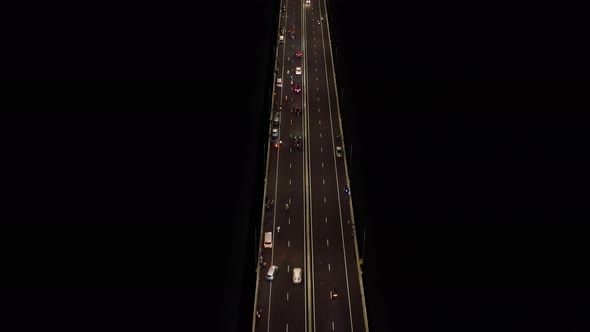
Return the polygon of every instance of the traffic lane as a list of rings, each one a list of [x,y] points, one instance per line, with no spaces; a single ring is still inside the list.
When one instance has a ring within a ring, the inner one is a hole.
[[[304,251],[304,227],[303,194],[302,161],[298,153],[291,151],[284,145],[279,148],[279,158],[280,162],[277,195],[277,209],[276,213],[273,264],[279,266],[279,273],[276,280],[272,281],[273,290],[271,303],[272,307],[271,326],[271,331],[286,328],[287,324],[292,328],[305,327],[305,293],[302,287],[292,288],[292,269],[297,266],[303,267]],[[285,210],[284,204],[289,204],[289,209]],[[294,168],[292,164],[299,165]]]
[[[353,286],[358,285],[359,280],[358,277],[358,270],[356,266],[356,258],[354,248],[354,242],[351,247],[349,245],[346,251],[347,267],[349,271],[354,273],[350,274],[351,278],[348,279],[351,281],[348,286],[351,286],[351,290],[352,294],[356,294],[360,299],[360,290],[355,291]],[[330,100],[332,110],[332,118],[336,120],[334,125],[333,132],[335,136],[342,135],[340,130],[339,119],[339,113],[336,108],[336,100],[337,96],[335,92],[331,91],[325,94]],[[328,63],[327,67],[329,70],[326,76],[328,80],[326,85],[329,90],[333,90],[334,83],[333,81],[334,79],[332,63],[332,59],[329,53],[326,51],[326,60]],[[358,305],[355,306],[360,308],[360,310],[354,310],[361,312],[361,320],[355,319],[355,324],[356,322],[359,327],[356,329],[360,328],[364,329],[363,319],[362,312],[362,308],[360,305],[360,301],[355,301]],[[323,57],[316,56],[315,62],[320,64],[315,66],[320,71],[322,70],[318,67],[323,67]],[[313,59],[314,54],[309,52],[309,51],[305,53]],[[314,68],[307,68],[308,73],[314,72]],[[313,25],[313,23],[309,25],[311,31],[315,31]],[[318,52],[318,43],[316,43],[315,51]],[[345,214],[342,220],[349,220]],[[324,83],[320,80],[316,80],[319,84]],[[347,212],[349,211],[346,207],[342,208]],[[334,144],[334,146],[338,145],[337,139]],[[314,106],[310,104],[310,110]],[[328,121],[325,117],[322,121]],[[346,235],[346,227],[346,223],[344,226]],[[344,188],[344,186],[339,186],[340,188]],[[329,115],[328,113],[324,113],[325,115]],[[309,90],[314,91],[313,88]],[[345,236],[345,243],[347,242]],[[311,97],[310,100],[314,100]],[[342,177],[339,174],[338,177]],[[315,80],[310,80],[313,82]],[[338,172],[343,174],[343,172]],[[329,43],[326,44],[329,46]],[[310,62],[313,64],[313,61]],[[336,109],[336,112],[333,110]]]
[[[339,125],[337,125],[336,128],[334,128],[333,132],[337,133],[337,135],[340,135]],[[325,123],[330,118],[330,114],[325,112],[326,118],[323,119]],[[339,117],[336,111],[336,114],[332,114],[333,118],[337,119],[338,121]],[[335,99],[336,97],[335,92],[334,94],[330,94],[328,93],[327,95]],[[331,152],[333,156],[334,148],[334,144],[328,144],[331,146],[332,150]],[[307,71],[308,73],[313,71],[313,68],[308,68]],[[322,83],[322,81],[318,79],[317,82],[326,84],[325,79]],[[334,77],[333,76],[332,74],[328,74],[330,75],[326,75],[330,78]],[[322,68],[321,64],[324,62],[320,60],[319,63]],[[323,70],[320,68],[317,70],[321,72]],[[354,250],[347,250],[350,252],[354,252]],[[315,50],[317,53],[317,48]],[[335,101],[333,103],[335,106]],[[306,53],[309,55],[309,52]],[[328,86],[331,86],[329,83]],[[331,120],[330,123],[332,124]],[[322,59],[324,58],[322,57],[321,57]],[[339,122],[337,121],[336,121],[337,123]],[[353,260],[354,262],[354,257]]]
[[[267,321],[269,312],[270,294],[270,285],[266,280],[266,273],[271,263],[273,252],[273,248],[264,248],[263,244],[264,240],[264,235],[259,239],[260,251],[264,262],[266,262],[266,267],[259,267],[259,282],[257,291],[258,293],[256,307],[262,309],[262,313],[261,318],[256,319],[256,331],[267,331]],[[279,171],[278,162],[278,155],[275,148],[271,145],[268,157],[269,158],[266,179],[266,192],[265,201],[272,200],[276,201],[275,191],[276,177]],[[265,208],[263,214],[262,234],[274,231],[274,218],[276,203],[270,209]],[[273,241],[274,243],[274,234]]]
[[[322,207],[320,202],[320,207],[314,208],[312,214],[314,216],[314,234],[313,238],[314,254],[314,278],[316,286],[315,289],[315,307],[316,323],[318,327],[322,327],[331,326],[333,321],[338,327],[338,330],[350,330],[350,318],[348,302],[346,276],[344,266],[344,261],[337,208],[334,207],[333,201],[330,207]],[[338,296],[334,297],[333,289],[336,289]],[[327,216],[327,223],[324,221]]]
[[[304,251],[304,237],[305,233],[304,214],[304,188],[302,152],[295,150],[290,152],[288,147],[283,146],[281,149],[285,149],[281,154],[282,159],[280,171],[282,175],[279,181],[279,189],[280,193],[279,208],[275,224],[275,232],[278,241],[288,245],[285,249],[291,254],[285,255],[275,252],[275,256],[280,260],[276,262],[303,265]],[[285,210],[285,204],[289,204],[288,210]],[[282,250],[286,247],[281,246],[277,250]]]
[[[283,87],[281,99],[282,107],[283,111],[293,109],[297,104],[301,104],[301,97],[302,93],[296,93],[293,88],[298,84],[303,90],[303,82],[302,75],[296,75],[295,70],[298,64],[294,56],[295,51],[300,49],[301,42],[294,42],[288,41],[290,42],[285,42],[284,51],[282,54],[282,67]]]
[[[285,21],[285,31],[286,35],[285,37],[288,42],[285,43],[290,47],[287,48],[286,57],[292,60],[294,56],[293,55],[296,49],[301,47],[301,21],[302,23],[301,9],[297,6],[293,5],[288,7],[287,12],[287,18]]]
[[[274,255],[274,249],[267,249],[263,248],[263,237],[260,241],[262,255],[267,264],[265,268],[260,267],[259,276],[259,285],[257,290],[258,294],[257,305],[262,311],[262,317],[256,321],[256,329],[266,331],[268,328],[267,324],[270,310],[270,296],[271,282],[266,281],[266,273],[271,263],[270,261]],[[264,212],[263,221],[263,232],[269,231],[273,233],[273,243],[275,240],[275,221],[277,194],[280,190],[275,190],[275,179],[279,172],[278,157],[278,151],[272,147],[269,151],[269,159],[266,179],[267,183],[266,200],[271,199],[275,201],[274,206]],[[277,67],[281,69],[276,77],[283,77],[283,73],[284,61],[280,61],[285,55],[285,44],[287,40],[282,44],[277,45],[279,57],[277,60]],[[273,83],[273,88],[277,93],[275,100],[277,103],[277,97],[282,99],[283,88],[278,89]],[[284,25],[284,16],[283,12],[279,21],[279,25]],[[284,33],[282,31],[278,31],[279,35]],[[272,143],[269,136],[269,144],[273,144]]]
[[[279,153],[280,163],[277,189],[275,217],[274,225],[275,241],[273,258],[273,265],[283,264],[289,252],[287,245],[296,245],[303,250],[303,237],[295,238],[292,230],[298,228],[303,229],[304,212],[303,208],[304,202],[304,197],[303,174],[301,158],[293,156],[300,153],[283,150],[285,147],[281,145]],[[298,243],[286,242],[292,239],[297,240]],[[293,164],[298,164],[298,169],[293,168]],[[302,250],[298,255],[303,256]]]
[[[348,307],[348,289],[346,271],[344,267],[344,256],[342,240],[342,232],[340,216],[340,208],[338,204],[338,194],[336,186],[336,174],[334,170],[334,156],[330,149],[322,148],[333,139],[328,135],[320,137],[321,125],[317,124],[310,127],[317,142],[311,141],[312,146],[310,150],[311,172],[312,208],[313,236],[314,270],[316,301],[316,307],[322,309],[315,312],[320,316],[316,316],[316,320],[322,324],[331,323],[328,317],[349,318],[339,325],[350,325],[350,317]],[[339,296],[336,300],[347,305],[335,305],[331,303],[330,292],[333,288],[337,288]]]
[[[364,321],[363,304],[362,298],[360,290],[361,286],[360,274],[358,264],[357,248],[360,234],[356,232],[356,239],[353,235],[356,229],[351,217],[352,213],[351,208],[352,197],[347,195],[342,189],[340,195],[340,200],[343,225],[344,240],[344,244],[346,251],[346,260],[349,279],[351,309],[353,320],[355,330],[362,331],[365,329]],[[344,157],[337,159],[338,177],[337,181],[340,183],[340,189],[346,187],[346,179],[344,169]]]
[[[289,173],[293,166],[302,172],[303,166],[301,158],[291,158],[291,153],[286,152],[285,145],[278,148],[273,147],[271,151],[272,155],[269,164],[269,172],[267,193],[267,197],[275,201],[274,205],[266,215],[264,226],[264,232],[269,231],[273,233],[273,249],[264,249],[264,258],[267,263],[267,267],[261,272],[261,280],[264,284],[266,271],[271,264],[279,265],[284,254],[281,248],[280,240],[281,234],[276,232],[276,226],[283,226],[283,231],[288,231],[289,219],[285,223],[283,219],[281,203],[285,200],[291,199],[294,206],[303,205],[303,181],[302,176],[299,176],[300,181],[294,180],[293,185],[294,191],[290,194],[284,188],[289,178],[292,177]],[[298,220],[301,228],[303,228],[303,213],[300,208],[290,211],[291,216]],[[269,289],[270,283],[265,286],[261,286],[260,299],[267,298],[270,293]],[[293,245],[298,246],[297,250],[301,251],[300,260],[303,256],[303,238],[296,241],[292,241]],[[283,136],[289,131],[288,127],[283,124],[280,128]],[[260,305],[264,305],[263,301],[259,300]],[[272,163],[276,167],[271,167]],[[268,313],[268,309],[263,311]],[[268,299],[266,305],[268,307]]]
[[[301,285],[294,285],[292,281],[292,271],[294,267],[303,267],[302,260],[303,241],[301,235],[293,234],[293,238],[300,237],[299,241],[295,240],[290,242],[300,242],[299,246],[288,246],[292,234],[287,234],[282,228],[275,239],[276,255],[275,264],[280,268],[276,278],[271,283],[272,290],[271,311],[271,331],[284,330],[287,324],[293,328],[305,326],[305,291],[303,287],[293,287]]]
[[[303,284],[293,284],[292,279],[292,266],[287,272],[287,265],[277,275],[276,279],[272,281],[273,295],[273,306],[272,304],[270,331],[283,331],[287,330],[296,331],[303,331],[306,325],[305,318],[306,311],[305,302],[305,292]]]
[[[336,174],[334,170],[334,164],[328,160],[335,158],[332,155],[328,158],[324,158],[324,163],[327,167],[317,166],[313,176],[322,176],[321,183],[330,189],[318,188],[313,188],[315,193],[321,190],[326,192],[326,202],[322,196],[320,203],[315,200],[314,206],[324,210],[329,209],[331,213],[323,213],[331,215],[324,218],[326,226],[322,228],[321,223],[314,222],[315,234],[318,232],[325,234],[325,239],[318,237],[315,238],[316,246],[320,247],[326,245],[326,250],[321,250],[324,257],[318,256],[313,258],[318,258],[330,265],[330,270],[337,274],[332,274],[330,281],[339,291],[339,300],[344,303],[348,302],[349,287],[351,283],[358,283],[357,276],[349,275],[347,280],[346,274],[348,265],[354,265],[354,262],[348,261],[344,263],[352,253],[350,250],[344,251],[342,242],[343,236],[343,220],[340,219],[340,208],[338,205],[338,190],[336,186]],[[350,323],[350,314],[348,304],[343,307],[334,308],[341,311],[331,313],[335,319],[348,319],[339,323],[340,325]],[[321,159],[324,153],[316,151],[315,158],[317,160]],[[317,289],[318,292],[324,293],[332,288]],[[319,212],[314,208],[313,214],[323,215]],[[320,186],[318,181],[314,181],[316,187]],[[362,325],[362,316],[359,316]],[[325,140],[330,141],[331,137]],[[322,315],[327,314],[323,311]]]
[[[342,232],[344,250],[344,254],[346,265],[342,267],[348,272],[348,293],[350,304],[350,310],[352,314],[352,318],[354,330],[361,331],[365,330],[362,295],[361,294],[361,284],[360,273],[358,263],[358,258],[355,243],[359,239],[354,236],[355,227],[350,217],[351,213],[348,196],[342,192],[341,197]],[[356,232],[356,236],[360,235]]]
[[[279,171],[284,175],[279,177],[279,185],[278,192],[282,198],[277,199],[282,209],[281,216],[277,216],[276,227],[282,227],[281,232],[277,232],[276,242],[285,242],[275,248],[275,265],[280,266],[279,271],[283,273],[283,280],[277,276],[276,285],[277,292],[273,294],[273,309],[278,318],[271,317],[271,330],[284,329],[288,326],[297,330],[305,329],[305,294],[303,286],[289,291],[292,281],[291,273],[286,273],[287,269],[291,272],[295,265],[303,267],[304,251],[303,224],[303,179],[302,156],[297,150],[292,149],[292,136],[298,134],[290,118],[287,124],[284,110],[291,108],[297,101],[299,94],[295,94],[289,83],[288,90],[283,89],[286,97],[281,118],[281,137],[283,144],[280,148],[281,167]],[[292,43],[287,39],[284,50],[283,57],[289,57],[289,48]],[[288,62],[284,60],[284,72],[291,74],[294,68],[290,68]],[[284,204],[289,204],[289,211],[284,211]],[[293,230],[298,228],[303,230],[296,235]],[[293,169],[298,169],[297,174],[293,173]]]
[[[316,39],[321,37],[321,22],[319,25],[317,21],[321,21],[320,6],[316,4],[316,0],[312,0],[312,4],[311,4],[306,7],[305,20],[304,22],[307,33],[312,35],[311,36],[316,38]]]
[[[346,298],[344,302],[348,302],[348,295],[351,299],[351,303],[350,312],[352,312],[353,323],[356,330],[360,331],[364,330],[364,318],[360,290],[356,251],[354,246],[353,225],[350,216],[351,214],[348,195],[343,191],[346,186],[346,181],[343,164],[343,158],[335,157],[335,149],[325,148],[323,152],[318,152],[316,157],[321,158],[324,156],[324,167],[320,169],[319,173],[323,176],[322,182],[325,182],[326,187],[333,188],[328,195],[332,197],[333,202],[331,208],[336,208],[338,215],[338,224],[340,227],[332,228],[329,232],[328,238],[331,243],[339,243],[339,249],[337,252],[331,251],[336,255],[341,255],[342,259],[333,256],[329,260],[341,263],[333,265],[344,278],[333,281],[339,285],[340,300]],[[333,135],[321,135],[325,138],[323,146],[329,146],[334,139]],[[340,312],[337,314],[350,321],[350,316],[346,317],[346,312]],[[334,133],[339,133],[338,129],[332,120],[334,127]],[[346,280],[346,276],[345,272],[348,272],[348,280]],[[342,294],[346,289],[346,295]]]
[[[337,178],[339,199],[342,216],[342,223],[344,238],[346,266],[348,271],[351,302],[351,310],[353,314],[353,320],[356,330],[364,330],[364,317],[362,305],[362,298],[360,292],[360,280],[357,262],[358,259],[355,246],[353,234],[353,226],[351,216],[350,197],[344,192],[344,188],[349,187],[346,178],[346,171],[344,164],[346,161],[346,156],[341,157],[336,157],[336,170],[335,177]],[[330,107],[332,119],[331,123],[334,140],[334,148],[339,145],[344,148],[344,143],[338,141],[337,136],[342,134],[339,120],[340,116],[336,101],[337,97],[333,82],[335,77],[329,73],[327,76],[328,81],[327,88],[327,95],[331,103]],[[326,59],[328,63],[328,71],[331,72],[331,57],[327,56]],[[328,121],[324,117],[323,121]]]
[[[320,325],[324,324],[326,325],[331,324],[333,320],[339,324],[338,330],[345,329],[350,329],[351,319],[348,301],[350,275],[347,277],[344,263],[345,259],[343,252],[342,241],[338,218],[334,216],[333,224],[328,223],[323,232],[325,234],[315,238],[314,243],[317,248],[324,248],[318,258],[322,264],[314,265],[318,270],[317,278],[321,278],[325,281],[317,291],[322,294],[316,302],[317,308],[316,312],[322,318],[317,320]],[[337,297],[333,296],[336,289]]]

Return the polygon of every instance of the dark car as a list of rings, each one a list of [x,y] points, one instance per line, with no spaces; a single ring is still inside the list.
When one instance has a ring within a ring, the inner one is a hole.
[[[296,115],[300,115],[302,114],[302,110],[300,105],[298,105],[297,107],[296,105],[295,111]]]
[[[299,94],[300,92],[301,94],[301,90],[302,90],[300,85],[298,84],[294,87],[294,91]]]
[[[301,149],[302,145],[302,138],[300,135],[299,137],[295,136],[294,139],[294,144],[297,150]]]

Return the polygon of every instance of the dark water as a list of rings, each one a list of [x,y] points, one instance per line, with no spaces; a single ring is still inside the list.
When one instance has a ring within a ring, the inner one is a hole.
[[[15,50],[14,72],[21,77],[135,78],[155,80],[60,82],[12,85],[5,91],[15,99],[4,122],[7,202],[2,235],[5,284],[1,295],[15,332],[42,325],[70,331],[107,330],[248,331],[254,294],[255,230],[260,218],[267,117],[266,101],[275,28],[272,2],[254,2],[193,7],[109,11],[107,26],[103,15],[79,14],[74,23],[34,29],[28,43]],[[331,1],[333,42],[338,48],[338,75],[351,175],[356,217],[367,240],[361,244],[370,330],[375,331],[540,331],[588,331],[587,217],[588,123],[585,119],[587,84],[566,79],[586,76],[580,21],[564,9],[491,4],[392,4],[390,8]]]

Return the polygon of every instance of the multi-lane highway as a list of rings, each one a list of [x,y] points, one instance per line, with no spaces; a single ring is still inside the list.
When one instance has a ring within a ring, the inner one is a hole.
[[[325,0],[282,0],[277,40],[275,82],[270,123],[264,206],[260,236],[259,263],[252,331],[369,331],[358,256],[358,248],[354,222],[341,123]],[[302,279],[299,284],[293,281],[293,268],[302,268]],[[276,266],[278,270],[272,281],[266,276],[271,266]]]

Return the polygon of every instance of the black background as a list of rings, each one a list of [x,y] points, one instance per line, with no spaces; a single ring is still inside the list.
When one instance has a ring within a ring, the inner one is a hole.
[[[181,6],[151,4],[22,8],[12,27],[3,77],[35,80],[7,85],[3,125],[6,200],[2,236],[4,314],[12,331],[29,330],[33,326],[55,326],[62,330],[155,330],[248,331],[254,293],[254,229],[260,217],[267,115],[265,105],[274,28],[273,3],[266,1]],[[346,139],[354,148],[351,175],[357,218],[367,232],[365,251],[365,284],[371,331],[505,330],[588,331],[588,293],[585,268],[587,206],[587,84],[571,80],[587,76],[578,10],[531,5],[399,4],[386,9],[344,2],[333,5],[333,43],[339,47],[338,74],[340,87],[345,90],[343,112]]]

